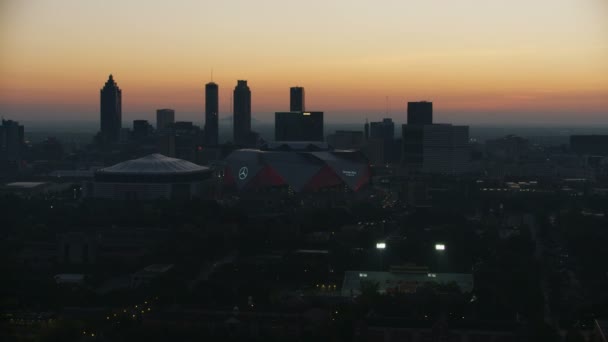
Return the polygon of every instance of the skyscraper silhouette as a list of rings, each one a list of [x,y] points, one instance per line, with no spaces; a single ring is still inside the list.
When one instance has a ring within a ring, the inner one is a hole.
[[[121,91],[117,84],[114,80],[112,75],[109,75],[109,78],[102,89],[100,91],[100,123],[101,137],[104,143],[115,142],[119,139],[122,119],[121,100]]]
[[[407,111],[407,123],[411,125],[413,124],[424,125],[429,125],[433,123],[432,114],[433,116],[433,107],[432,102],[422,101],[420,102],[408,102]]]
[[[160,132],[166,129],[175,122],[175,111],[172,109],[158,109],[157,111],[156,122],[156,129]]]
[[[303,87],[291,87],[290,90],[290,111],[295,112],[295,111],[299,111],[301,112],[305,111],[305,92]]]
[[[240,145],[247,145],[251,144],[251,93],[246,80],[238,80],[237,85],[234,90],[233,103],[233,135],[235,144]]]
[[[206,83],[205,90],[205,118],[204,141],[207,146],[214,146],[218,145],[219,125],[218,119],[219,107],[219,93],[218,86],[215,82]]]

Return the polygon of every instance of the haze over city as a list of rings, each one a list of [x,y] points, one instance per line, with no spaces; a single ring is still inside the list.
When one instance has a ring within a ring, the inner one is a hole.
[[[155,1],[137,2],[113,1],[91,2],[59,0],[55,1],[2,1],[0,7],[0,115],[23,121],[97,121],[99,117],[98,92],[110,72],[123,90],[123,120],[152,119],[157,108],[174,108],[179,119],[202,122],[204,109],[204,84],[212,79],[219,84],[220,121],[231,117],[230,96],[237,79],[247,79],[251,88],[253,120],[272,122],[273,112],[288,109],[288,87],[296,85],[306,86],[308,108],[325,110],[327,122],[359,123],[389,115],[403,122],[407,101],[433,100],[437,121],[473,124],[568,125],[608,124],[608,5],[602,0],[426,1],[263,1]]]

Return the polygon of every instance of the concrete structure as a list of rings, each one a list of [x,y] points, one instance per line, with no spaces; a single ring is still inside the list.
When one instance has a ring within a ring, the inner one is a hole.
[[[22,151],[25,142],[24,137],[24,126],[13,120],[2,120],[2,124],[0,127],[0,162],[11,162],[18,163],[21,159]]]
[[[133,123],[132,138],[136,141],[140,141],[151,136],[153,133],[153,128],[149,123],[147,120],[134,120]]]
[[[213,197],[217,191],[215,179],[210,169],[187,161],[168,157],[160,154],[153,154],[145,157],[120,163],[113,166],[97,170],[90,188],[87,192],[89,197],[120,200],[183,199]]]
[[[303,87],[291,87],[290,90],[290,111],[295,112],[295,111],[299,111],[301,112],[305,111],[305,92]]]
[[[407,124],[414,125],[428,125],[433,123],[433,106],[432,102],[420,101],[422,102],[408,102],[407,111]]]
[[[360,149],[364,146],[365,142],[364,133],[361,131],[352,131],[338,130],[333,134],[327,135],[327,143],[331,146],[336,149]]]
[[[4,194],[9,193],[24,197],[41,196],[50,193],[55,193],[63,191],[68,190],[71,184],[69,183],[61,184],[57,184],[49,182],[11,182],[13,183],[8,183],[3,186],[0,186],[0,194]]]
[[[379,122],[372,122],[368,124],[370,129],[369,134],[369,138],[371,139],[394,140],[394,123],[391,118],[385,118]]]
[[[219,89],[217,84],[213,82],[205,84],[205,117],[204,140],[206,146],[214,146],[218,145],[219,129]]]
[[[111,74],[104,86],[100,91],[100,128],[101,138],[103,143],[111,143],[116,142],[119,140],[122,123],[122,108],[121,91]]]
[[[175,111],[172,109],[158,109],[156,113],[156,130],[160,132],[166,129],[175,122]]]
[[[402,126],[403,147],[402,152],[402,164],[409,173],[446,174],[457,174],[469,172],[470,151],[468,143],[469,139],[469,131],[468,126],[456,126],[447,124],[413,125],[408,124]]]
[[[241,146],[252,146],[251,131],[251,92],[246,80],[238,80],[233,95],[233,131],[234,143]]]

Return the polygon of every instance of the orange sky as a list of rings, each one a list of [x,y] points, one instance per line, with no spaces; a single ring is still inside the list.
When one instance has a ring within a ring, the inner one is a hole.
[[[248,79],[252,92],[254,117],[262,121],[271,121],[273,112],[288,109],[288,87],[298,85],[306,87],[307,109],[325,111],[327,122],[353,121],[360,122],[366,117],[376,119],[385,115],[388,97],[390,115],[402,123],[407,100],[433,100],[440,121],[479,123],[608,123],[608,3],[603,0],[430,0],[420,1],[390,0],[380,1],[329,0],[289,1],[283,0],[162,1],[0,0],[0,115],[18,120],[57,119],[98,120],[99,90],[111,72],[123,90],[123,120],[128,121],[138,118],[153,119],[156,108],[175,108],[179,120],[202,121],[204,104],[203,88],[214,69],[214,81],[220,85],[220,113],[229,117],[231,92],[238,79]]]

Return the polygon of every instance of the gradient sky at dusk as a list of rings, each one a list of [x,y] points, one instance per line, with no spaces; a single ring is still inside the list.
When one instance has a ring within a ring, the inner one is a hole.
[[[175,108],[178,120],[203,121],[204,84],[210,80],[210,70],[214,69],[214,81],[220,85],[220,116],[230,116],[230,95],[238,79],[247,79],[251,88],[254,118],[270,122],[273,112],[289,109],[289,86],[301,85],[306,88],[307,109],[325,111],[327,122],[363,121],[365,117],[377,119],[385,115],[388,95],[390,116],[402,123],[407,100],[433,100],[438,121],[465,123],[513,123],[608,124],[608,0],[393,0],[377,1],[347,0],[218,0],[166,1],[0,0],[0,115],[17,120],[60,119],[99,120],[99,90],[111,72],[123,91],[123,121],[127,122],[136,118],[153,119],[156,108]]]

